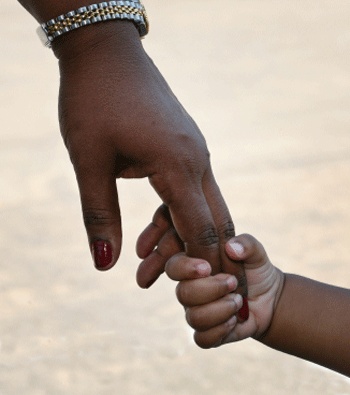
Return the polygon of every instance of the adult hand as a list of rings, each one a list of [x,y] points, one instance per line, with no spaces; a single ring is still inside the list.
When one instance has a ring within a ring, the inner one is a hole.
[[[54,41],[54,50],[59,60],[61,79],[59,105],[61,131],[75,170],[80,192],[84,221],[97,268],[104,271],[115,264],[120,252],[122,234],[120,212],[115,178],[135,178],[148,177],[151,184],[168,208],[177,233],[191,255],[200,256],[209,261],[217,272],[222,265],[222,249],[218,248],[221,241],[234,234],[234,229],[230,216],[213,177],[206,143],[199,129],[178,101],[160,73],[143,49],[136,28],[129,22],[111,22],[80,29]],[[244,275],[243,270],[239,265],[238,270],[243,283]],[[162,257],[167,260],[171,255]],[[146,285],[144,277],[142,285]]]
[[[140,235],[137,242],[137,254],[143,260],[139,266],[137,274],[137,281],[140,286],[147,288],[153,284],[164,271],[168,260],[175,255],[179,253],[186,252],[186,260],[190,256],[205,259],[210,262],[212,275],[221,272],[230,273],[235,275],[238,283],[236,291],[243,296],[247,297],[247,290],[246,279],[242,262],[238,261],[233,261],[225,254],[225,241],[229,239],[234,233],[233,225],[227,228],[218,226],[218,230],[212,230],[218,234],[216,242],[210,245],[200,244],[204,240],[199,239],[200,242],[194,245],[183,244],[177,233],[172,221],[172,217],[167,206],[162,205],[156,211],[151,222]],[[222,199],[220,192],[216,185],[216,195],[209,195],[212,199],[210,209],[216,214],[220,216],[220,209],[226,210],[226,206]],[[244,316],[242,315],[241,320],[243,321],[248,318],[249,311],[247,308]]]

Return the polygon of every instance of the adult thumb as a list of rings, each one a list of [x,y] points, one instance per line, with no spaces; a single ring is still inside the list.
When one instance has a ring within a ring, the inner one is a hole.
[[[80,193],[83,217],[86,230],[92,255],[96,269],[103,271],[107,270],[113,267],[119,257],[121,249],[122,237],[121,220],[117,189],[115,176],[113,171],[108,171],[105,166],[89,166],[89,168],[75,168]]]

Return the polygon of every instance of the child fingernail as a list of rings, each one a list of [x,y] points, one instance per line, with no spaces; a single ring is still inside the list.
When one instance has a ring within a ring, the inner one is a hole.
[[[227,278],[226,283],[228,287],[229,291],[232,291],[236,289],[237,287],[237,281],[236,277],[232,276],[231,276]]]
[[[243,257],[244,255],[244,248],[242,244],[236,241],[231,241],[233,242],[229,242],[230,248],[233,250],[237,257]]]
[[[227,322],[227,326],[228,324],[229,328],[233,328],[236,324],[237,323],[237,319],[236,316],[231,317]]]
[[[93,242],[91,246],[91,250],[93,258],[95,263],[95,267],[99,270],[102,270],[112,263],[112,260],[113,256],[111,244],[107,241],[102,240],[98,240],[94,242]]]
[[[209,264],[205,263],[201,263],[196,266],[197,273],[200,275],[206,275],[210,274],[210,268]]]
[[[243,301],[242,306],[238,312],[237,314],[239,319],[242,321],[247,321],[249,317],[249,308],[248,301],[247,297],[243,297]]]
[[[232,294],[232,299],[235,304],[235,306],[237,309],[241,309],[243,306],[243,299],[242,295],[238,294]]]

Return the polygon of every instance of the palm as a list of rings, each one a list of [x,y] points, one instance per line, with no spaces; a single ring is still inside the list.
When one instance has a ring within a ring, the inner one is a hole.
[[[229,335],[223,339],[222,344],[242,340],[249,337],[260,339],[265,333],[269,327],[272,319],[276,302],[276,295],[282,284],[283,280],[282,273],[272,265],[266,255],[266,261],[255,267],[246,265],[245,268],[248,287],[249,311],[249,318],[246,322],[238,323]]]

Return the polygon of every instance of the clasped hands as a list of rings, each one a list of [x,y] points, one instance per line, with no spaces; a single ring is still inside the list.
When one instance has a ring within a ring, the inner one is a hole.
[[[138,245],[139,255],[145,259],[138,271],[137,280],[141,287],[149,287],[164,270],[165,264],[175,254],[183,250],[188,255],[210,262],[212,274],[223,272],[233,274],[237,280],[236,292],[247,297],[246,282],[243,265],[230,259],[225,252],[225,244],[234,234],[234,227],[228,210],[212,173],[210,159],[205,140],[197,126],[181,105],[152,61],[143,49],[134,25],[127,23],[101,24],[87,33],[78,31],[57,42],[53,47],[59,61],[60,73],[59,115],[61,132],[75,171],[80,193],[83,215],[89,242],[97,270],[107,270],[114,266],[119,256],[122,242],[122,229],[116,178],[147,178],[164,203],[157,211],[149,228],[141,235]]]

